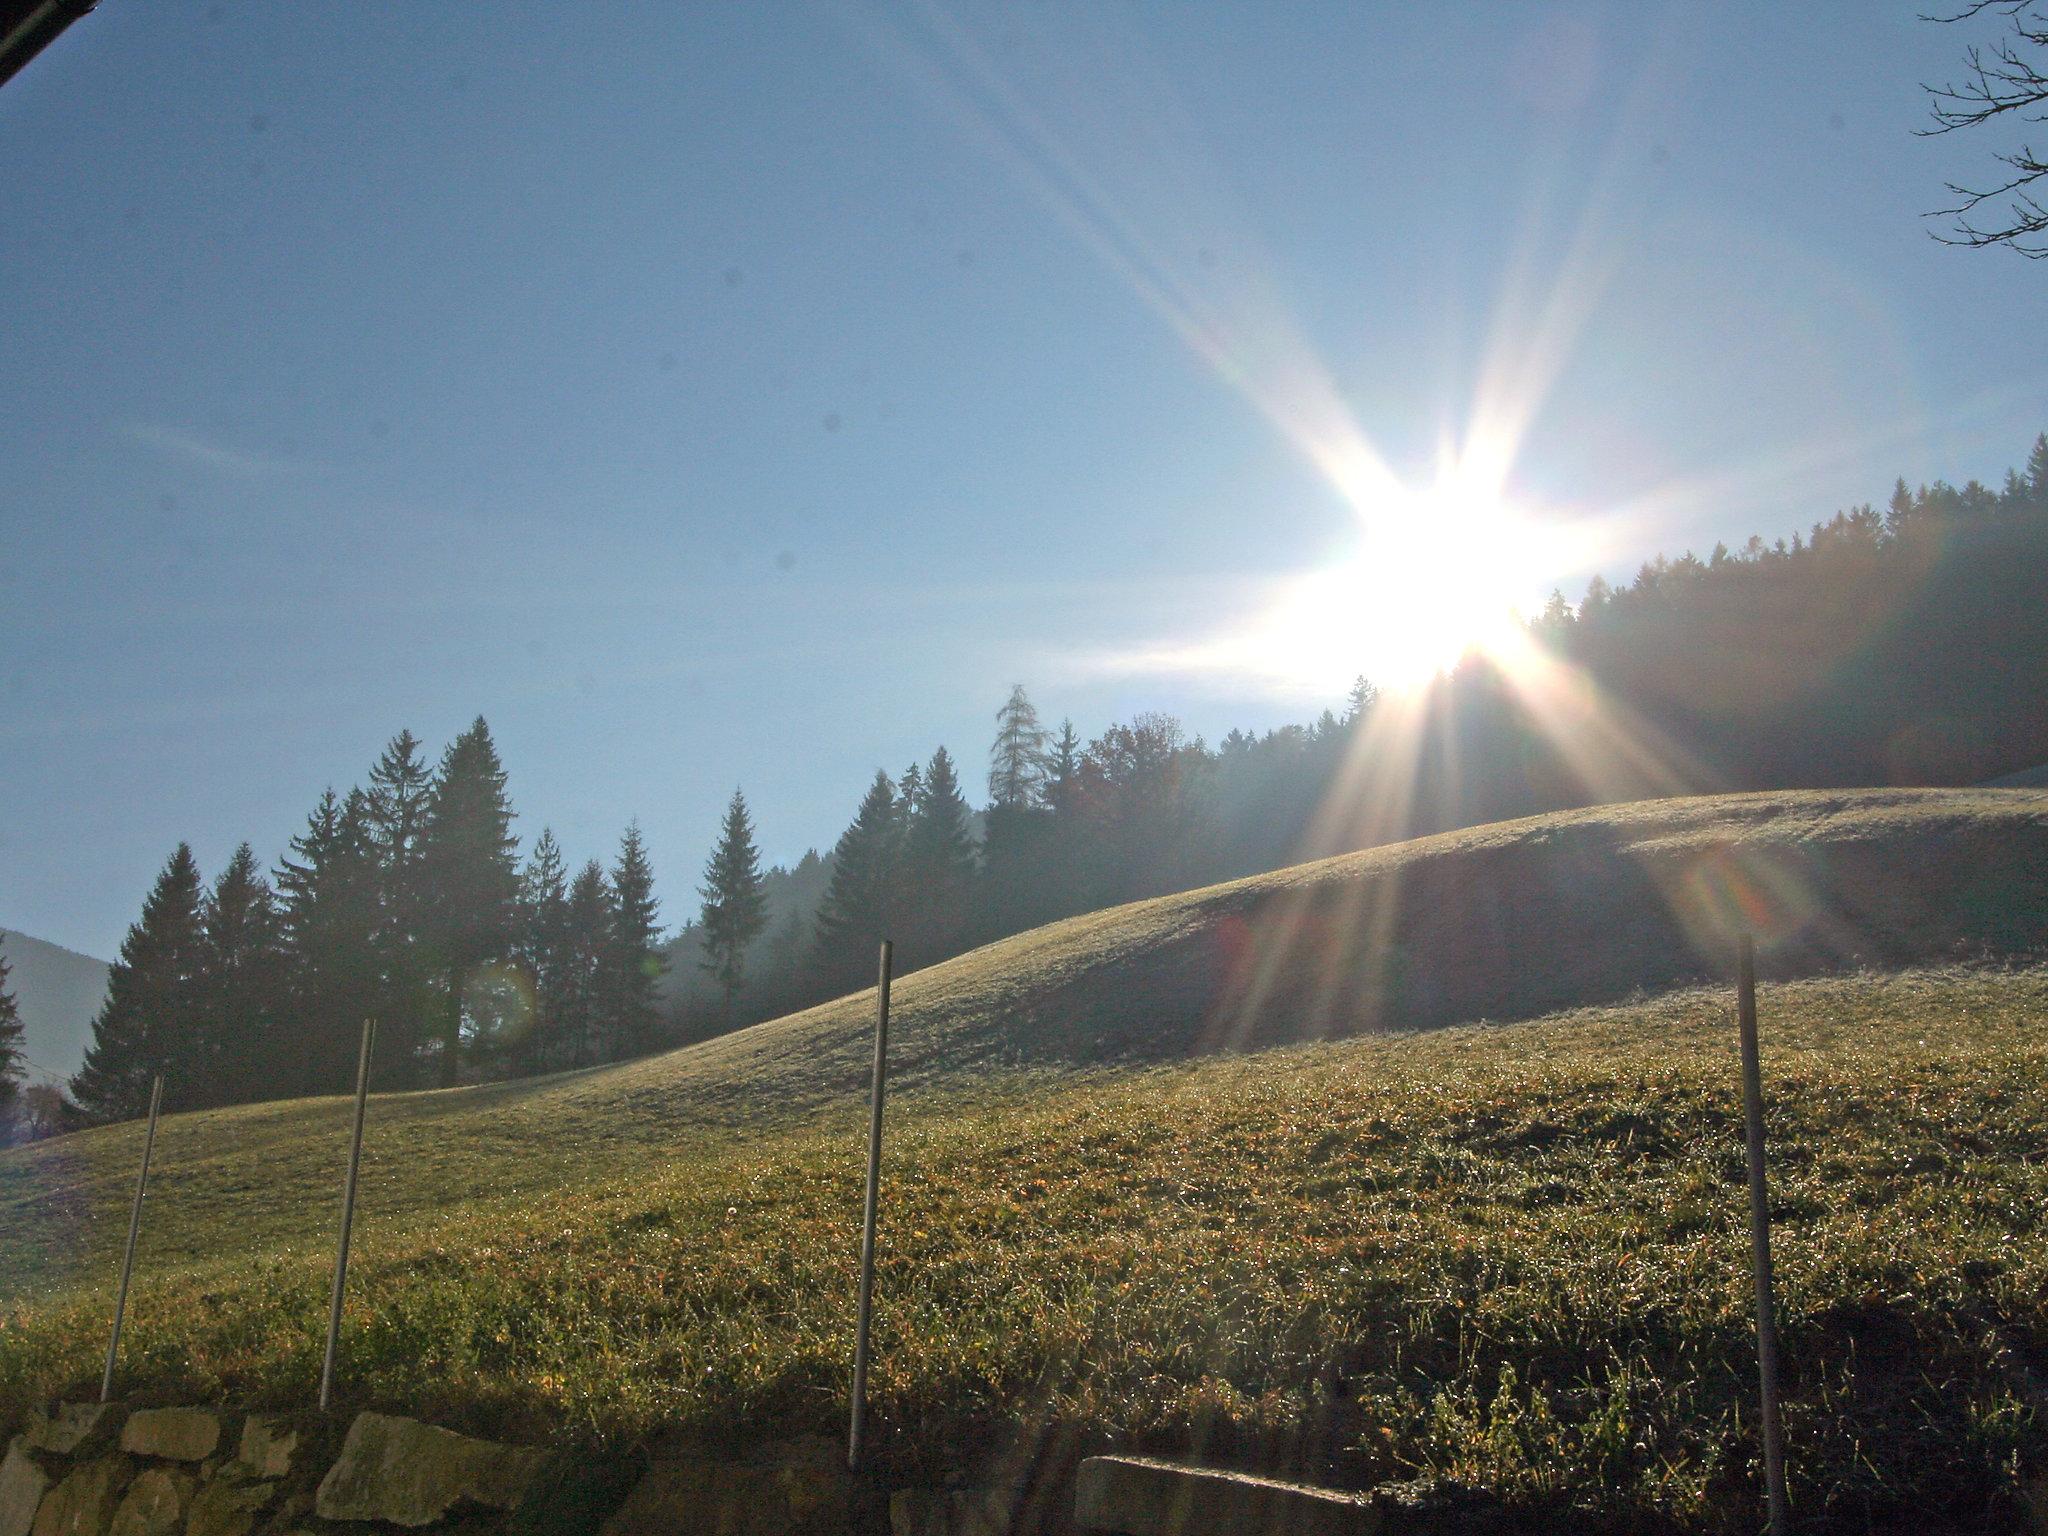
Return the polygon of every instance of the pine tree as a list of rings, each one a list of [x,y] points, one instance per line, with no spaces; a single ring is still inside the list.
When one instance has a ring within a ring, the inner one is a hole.
[[[26,1060],[23,1048],[24,1031],[19,1015],[17,1002],[8,985],[9,968],[4,952],[0,952],[0,1132],[11,1131],[16,1118],[17,1100],[25,1078]],[[5,935],[0,933],[0,944],[4,944]]]
[[[581,1067],[596,1061],[603,1016],[606,962],[612,951],[613,893],[602,866],[594,859],[587,861],[571,884],[564,912],[557,1053],[553,1064]]]
[[[898,881],[899,904],[906,917],[907,967],[928,964],[956,952],[966,925],[976,866],[975,847],[969,831],[969,812],[949,753],[941,745],[921,777],[904,833],[902,868]]]
[[[990,753],[989,793],[993,804],[1006,808],[1027,808],[1037,804],[1044,777],[1044,756],[1048,737],[1022,684],[1016,684],[997,715],[998,731]]]
[[[872,968],[880,939],[889,936],[893,915],[891,898],[902,837],[896,790],[885,771],[878,770],[852,824],[835,844],[831,880],[818,912],[814,963],[820,979],[832,987],[852,985]]]
[[[666,959],[660,948],[659,904],[654,895],[652,867],[636,820],[626,828],[610,877],[612,896],[612,921],[606,968],[605,1004],[610,1028],[610,1055],[615,1059],[643,1052],[652,1047],[659,1021],[656,997],[658,983],[666,968]]]
[[[354,789],[344,801],[330,789],[325,792],[276,873],[285,961],[285,1002],[268,1071],[274,1092],[323,1093],[343,1091],[351,1084],[361,1024],[374,1005],[382,979],[374,954],[379,917],[377,863],[368,830],[370,810],[366,795]],[[376,1076],[383,1083],[403,1070],[385,1052],[380,1031]]]
[[[191,1102],[229,1103],[288,1093],[297,1086],[288,1079],[280,1059],[278,1029],[283,978],[280,922],[273,894],[247,842],[239,845],[203,903],[201,915],[203,948],[201,1002],[208,1061],[205,1080],[197,1085]]]
[[[432,773],[422,754],[422,743],[407,729],[391,740],[369,774],[366,831],[376,860],[377,894],[376,949],[383,982],[372,1009],[378,1020],[379,1083],[389,1088],[412,1084],[418,1057],[433,1009],[432,981],[427,962],[431,927],[423,869],[426,826],[433,786]]]
[[[742,792],[736,789],[725,813],[718,842],[706,866],[704,884],[698,889],[703,901],[700,920],[704,936],[704,956],[699,965],[718,980],[723,990],[726,1029],[732,1028],[737,997],[743,982],[745,953],[766,925],[766,900],[750,816]]]
[[[481,716],[446,749],[428,800],[420,863],[421,882],[427,904],[430,969],[440,988],[439,1080],[452,1087],[458,1076],[465,989],[480,966],[507,954],[513,939],[513,910],[518,891],[513,814],[506,792],[506,776],[485,720]]]
[[[1043,796],[1048,807],[1057,813],[1069,803],[1079,773],[1082,751],[1080,738],[1070,718],[1063,718],[1059,731],[1046,755],[1046,775]]]
[[[107,1121],[141,1114],[148,1105],[153,1075],[164,1073],[166,1104],[191,1103],[196,1083],[203,955],[200,915],[201,877],[188,845],[180,843],[154,884],[138,921],[130,927],[109,975],[107,996],[93,1022],[93,1037],[80,1070],[71,1083],[74,1099],[93,1120]]]
[[[566,868],[551,829],[543,828],[520,879],[518,956],[530,981],[532,1004],[525,1035],[517,1052],[522,1070],[538,1072],[553,1053],[560,1028],[563,986],[565,981],[568,894]]]

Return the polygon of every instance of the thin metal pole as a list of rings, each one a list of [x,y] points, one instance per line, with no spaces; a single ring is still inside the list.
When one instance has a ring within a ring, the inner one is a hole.
[[[329,1406],[337,1349],[364,1126],[370,1065],[376,1028],[374,1019],[365,1019],[361,1039],[351,1146],[344,1190],[318,1408],[324,1412]]]
[[[153,1082],[145,1141],[133,1199],[110,1341],[105,1362],[100,1398],[103,1404],[110,1400],[143,1207],[146,1186],[158,1121],[163,1088],[163,1076],[157,1073]]]
[[[870,1355],[870,1331],[886,1069],[886,1058],[893,947],[891,940],[882,940],[879,953],[878,1003],[872,1083],[867,1170],[848,1460],[849,1470],[859,1471],[862,1458],[866,1412],[866,1387]]]
[[[1789,1522],[1779,1404],[1779,1366],[1769,1235],[1769,1212],[1765,1170],[1765,1146],[1757,1023],[1754,943],[1746,932],[1739,939],[1738,1015],[1746,1122],[1746,1137],[1761,1399],[1761,1423],[1771,1536],[1788,1536]]]

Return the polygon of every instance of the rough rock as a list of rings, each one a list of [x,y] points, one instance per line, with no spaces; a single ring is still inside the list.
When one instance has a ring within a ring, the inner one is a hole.
[[[244,1424],[240,1438],[237,1459],[257,1476],[273,1478],[285,1476],[289,1473],[300,1442],[300,1433],[281,1415],[251,1415]]]
[[[704,1536],[840,1536],[853,1526],[859,1486],[846,1468],[842,1447],[819,1436],[760,1446],[739,1457],[719,1457],[700,1450],[658,1454],[634,1489],[603,1527],[602,1536],[663,1536],[685,1527]]]
[[[121,1432],[120,1447],[128,1453],[174,1460],[199,1462],[212,1454],[220,1442],[222,1430],[220,1416],[207,1408],[176,1407],[138,1410],[129,1416]]]
[[[110,1454],[77,1466],[45,1496],[32,1524],[32,1536],[104,1536],[130,1472],[130,1463],[118,1454]]]
[[[17,1436],[11,1443],[4,1459],[0,1461],[0,1536],[28,1536],[38,1509],[50,1485],[49,1478],[29,1454],[24,1436]]]
[[[193,1475],[176,1469],[150,1467],[139,1473],[129,1487],[113,1517],[107,1536],[170,1536],[181,1528],[198,1482]]]
[[[1013,1524],[1014,1500],[997,1491],[985,1489],[937,1489],[913,1488],[897,1490],[890,1499],[890,1522],[893,1536],[1008,1536]]]
[[[186,1536],[247,1536],[279,1486],[272,1480],[255,1478],[237,1464],[230,1463],[199,1489],[191,1504]]]
[[[541,1451],[474,1439],[408,1418],[365,1412],[352,1423],[339,1457],[318,1487],[316,1513],[327,1520],[380,1520],[408,1527],[431,1524],[458,1502],[467,1501],[500,1509],[512,1509],[522,1498],[545,1456]]]
[[[1228,1472],[1136,1457],[1092,1457],[1082,1462],[1076,1484],[1076,1523],[1086,1529],[1115,1532],[1125,1536],[1375,1536],[1382,1528],[1382,1513],[1365,1497]]]
[[[39,1450],[67,1456],[96,1449],[101,1441],[109,1441],[122,1422],[126,1410],[119,1405],[92,1403],[60,1404],[54,1414],[39,1412],[31,1418],[24,1431],[29,1444]]]

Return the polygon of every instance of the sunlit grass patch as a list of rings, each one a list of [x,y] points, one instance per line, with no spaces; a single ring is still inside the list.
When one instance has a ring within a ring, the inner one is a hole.
[[[1001,1428],[1227,1458],[1357,1483],[1437,1477],[1482,1485],[1526,1509],[1705,1527],[1752,1500],[1754,1359],[1732,1016],[1725,992],[1700,991],[1531,1021],[1094,1074],[997,1076],[965,1096],[931,1088],[891,1110],[873,1390],[881,1455],[895,1477],[935,1476]],[[2048,1097],[2048,970],[1950,970],[1800,982],[1765,988],[1764,1026],[1794,1495],[1802,1512],[1861,1519],[1910,1509],[1963,1524],[2014,1517],[2015,1471],[2048,1461],[2033,1385],[2048,1338],[2048,1259],[2040,1239]],[[662,1145],[645,1125],[614,1142],[558,1109],[582,1179],[535,1166],[533,1194],[379,1208],[399,1180],[483,1188],[486,1160],[543,1153],[487,1143],[369,1185],[348,1313],[343,1392],[493,1433],[624,1442],[669,1425],[722,1434],[839,1430],[845,1410],[863,1145],[853,1114],[751,1134],[700,1126]],[[135,1301],[123,1378],[148,1395],[302,1405],[315,1388],[327,1273],[325,1242],[239,1243],[226,1215],[182,1273],[147,1265]],[[56,1289],[18,1303],[0,1333],[0,1391],[13,1406],[96,1379],[106,1293]]]

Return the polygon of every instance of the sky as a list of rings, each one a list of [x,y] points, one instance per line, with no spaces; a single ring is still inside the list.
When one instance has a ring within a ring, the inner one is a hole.
[[[1442,554],[1404,561],[1362,504],[1466,463],[1543,538],[1506,573],[1519,604],[1686,549],[1787,533],[1909,480],[2000,478],[2048,424],[2048,267],[1929,238],[1945,180],[1987,175],[1997,139],[1923,137],[1926,81],[1955,76],[1967,36],[1896,5],[1113,4],[281,6],[105,0],[0,93],[0,924],[109,957],[173,845],[188,839],[210,875],[244,838],[274,861],[326,785],[347,788],[402,726],[438,748],[480,712],[499,741],[524,837],[549,824],[571,857],[609,856],[630,817],[648,837],[669,923],[685,920],[725,799],[743,786],[771,861],[830,846],[871,776],[949,747],[978,789],[995,711],[1015,681],[1085,734],[1152,708],[1207,736],[1310,718],[1374,663],[1338,638],[1254,667],[1232,643],[1317,578],[1363,570],[1358,605],[1405,614],[1462,579]]]

